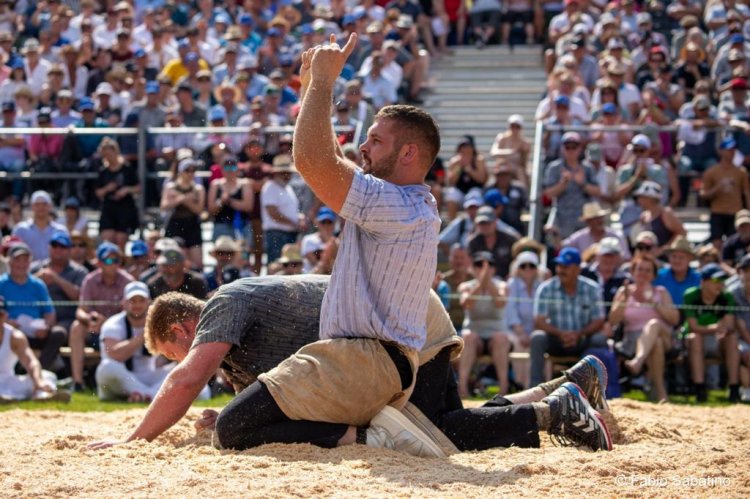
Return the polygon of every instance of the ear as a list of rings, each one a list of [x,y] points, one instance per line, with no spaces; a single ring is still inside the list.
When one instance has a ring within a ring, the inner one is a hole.
[[[411,163],[415,162],[418,158],[419,154],[419,150],[417,145],[413,143],[409,143],[403,145],[401,149],[401,156],[402,160],[406,163]]]

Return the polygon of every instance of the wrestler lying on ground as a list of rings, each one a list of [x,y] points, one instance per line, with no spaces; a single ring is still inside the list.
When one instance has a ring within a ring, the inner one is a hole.
[[[186,295],[171,293],[158,298],[149,310],[145,335],[148,348],[180,363],[170,374],[140,425],[128,439],[154,439],[173,425],[186,413],[190,404],[218,367],[222,367],[239,395],[219,414],[207,409],[197,426],[209,427],[216,423],[217,442],[224,448],[244,449],[272,441],[244,428],[244,413],[260,409],[247,406],[244,389],[299,348],[318,339],[319,313],[329,277],[307,275],[290,277],[273,276],[242,279],[224,286],[206,303]],[[463,409],[449,361],[459,354],[462,346],[437,295],[431,293],[428,310],[427,341],[419,356],[420,367],[410,402],[441,430],[459,450],[480,450],[497,447],[539,447],[539,429],[549,432],[558,440],[597,449],[611,449],[611,442],[604,424],[585,399],[587,395],[595,409],[606,408],[602,393],[607,380],[605,368],[592,357],[587,357],[562,377],[521,393],[493,399],[480,408]],[[423,455],[437,455],[415,447],[413,441],[402,447],[398,442],[377,441],[368,434],[367,445],[392,448]],[[331,424],[330,437],[310,442],[323,447],[334,447],[339,442],[335,435],[346,433],[348,424]],[[284,443],[309,442],[289,432]],[[117,442],[92,443],[92,448],[103,448]],[[577,381],[585,395],[573,384],[565,381]],[[575,425],[582,418],[587,425]]]

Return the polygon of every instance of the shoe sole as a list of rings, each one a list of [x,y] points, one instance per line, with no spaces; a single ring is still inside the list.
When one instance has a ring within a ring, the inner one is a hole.
[[[370,421],[374,425],[381,426],[387,429],[390,433],[396,435],[399,431],[406,430],[409,432],[424,445],[424,449],[428,452],[428,457],[447,457],[445,452],[427,435],[398,410],[391,406],[386,406]]]
[[[614,448],[613,447],[612,439],[608,429],[600,413],[591,406],[585,393],[577,384],[570,382],[563,384],[568,391],[574,395],[580,395],[584,402],[587,409],[594,417],[604,431],[606,442],[606,449],[598,449],[610,451]]]

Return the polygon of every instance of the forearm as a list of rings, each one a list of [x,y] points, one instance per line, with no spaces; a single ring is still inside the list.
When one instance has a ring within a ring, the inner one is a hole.
[[[314,166],[322,164],[332,164],[336,162],[337,154],[336,139],[332,124],[329,118],[333,92],[332,85],[324,82],[312,81],[304,99],[304,104],[301,109],[297,119],[294,137],[295,167],[303,177],[315,175]]]
[[[588,324],[580,331],[583,336],[590,336],[597,333],[601,331],[604,325],[605,320],[604,318],[600,318],[594,320]]]
[[[552,336],[560,336],[563,332],[563,330],[549,323],[546,317],[538,317],[535,322],[535,327],[540,330],[541,330],[548,334]]]
[[[143,336],[137,336],[128,340],[120,341],[108,348],[105,341],[105,348],[107,348],[107,353],[111,359],[120,362],[125,362],[133,356],[137,351],[143,347]]]
[[[62,289],[68,299],[72,301],[77,301],[79,298],[80,289],[79,287],[60,277],[58,277],[57,282],[58,286]]]

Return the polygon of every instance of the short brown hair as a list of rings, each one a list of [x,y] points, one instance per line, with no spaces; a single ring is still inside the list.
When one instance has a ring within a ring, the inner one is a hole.
[[[390,105],[382,108],[376,115],[375,119],[385,119],[393,121],[397,127],[397,147],[409,142],[416,143],[420,146],[421,154],[425,162],[425,173],[431,168],[440,149],[441,143],[439,128],[433,117],[422,109],[407,105]]]
[[[187,320],[198,318],[204,307],[204,302],[188,294],[177,292],[169,292],[157,298],[150,306],[147,314],[144,335],[147,350],[153,354],[159,354],[158,343],[174,341],[175,336],[170,327],[174,324],[179,324]]]
[[[656,276],[659,269],[658,264],[655,258],[649,254],[643,254],[639,253],[638,255],[632,258],[631,263],[631,273],[633,273],[635,269],[640,262],[645,262],[649,263],[652,267],[653,274]]]

